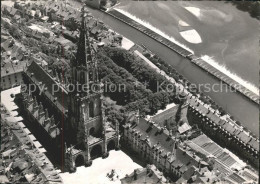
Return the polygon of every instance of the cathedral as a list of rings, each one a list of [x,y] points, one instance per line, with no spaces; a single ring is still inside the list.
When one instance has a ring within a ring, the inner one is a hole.
[[[55,145],[61,154],[65,168],[71,172],[75,171],[77,166],[83,165],[90,166],[94,158],[102,156],[103,158],[107,157],[110,150],[119,148],[119,124],[113,125],[106,120],[103,104],[104,98],[102,90],[103,85],[98,76],[97,61],[95,57],[95,52],[92,46],[93,41],[89,37],[89,31],[87,25],[87,16],[83,6],[79,42],[75,61],[71,61],[71,66],[70,77],[66,77],[51,70],[36,56],[31,57],[29,63],[24,72],[24,82],[27,86],[26,90],[22,90],[22,106],[23,112],[29,120],[28,127],[31,126],[32,128],[39,127],[35,131],[45,135],[48,143]],[[37,87],[32,91],[30,90],[33,83]]]

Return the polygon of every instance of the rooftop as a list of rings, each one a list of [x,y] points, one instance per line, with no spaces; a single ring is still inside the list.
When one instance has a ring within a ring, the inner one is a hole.
[[[226,167],[230,169],[235,169],[239,170],[243,169],[246,165],[244,162],[234,155],[227,150],[221,147],[214,142],[204,134],[201,135],[189,141],[186,141],[186,144],[195,151],[200,153],[206,156],[207,157],[213,157],[223,164]]]
[[[10,62],[4,63],[2,63],[1,72],[1,77],[3,77],[14,74],[14,73],[18,73],[23,71],[26,65],[26,62],[22,62],[18,61],[16,63],[12,63],[10,60]]]
[[[162,149],[167,152],[171,152],[173,149],[174,145],[174,141],[171,136],[170,138],[169,136],[169,132],[167,129],[163,129],[155,124],[152,124],[152,122],[148,122],[148,121],[142,118],[140,118],[139,123],[135,123],[130,126],[131,130],[132,128],[138,135],[140,132],[140,139],[145,140],[150,147],[156,147]]]
[[[124,184],[128,184],[132,183],[133,184],[150,183],[166,183],[167,181],[165,177],[163,175],[155,166],[156,165],[149,165],[145,168],[135,169],[134,172],[129,175],[128,174],[125,178],[121,179],[121,183]]]
[[[38,85],[41,82],[44,87],[46,88],[45,95],[58,107],[61,112],[65,112],[68,108],[67,100],[68,94],[66,90],[49,74],[39,65],[34,61],[32,61],[32,62],[28,67],[26,71],[28,77],[30,77],[34,82],[34,83]],[[54,95],[53,93],[54,87],[57,87],[58,85],[59,89]],[[32,74],[33,72],[33,76]]]
[[[190,107],[191,107],[202,115],[205,119],[207,118],[211,121],[223,128],[229,133],[234,136],[237,136],[238,139],[242,141],[245,145],[247,144],[251,146],[252,148],[258,152],[259,152],[259,140],[255,138],[254,138],[246,131],[242,129],[242,127],[232,122],[230,122],[224,119],[219,115],[211,110],[204,104],[204,105],[195,98],[188,98],[189,103]]]
[[[11,102],[12,103],[13,99],[10,94],[15,94],[19,93],[18,87],[1,92],[1,100],[3,104],[1,107],[1,138],[2,142],[1,147],[1,152],[2,158],[4,157],[5,165],[1,159],[1,164],[7,169],[5,173],[8,178],[11,175],[7,173],[8,167],[6,166],[12,167],[11,174],[15,177],[7,179],[12,180],[18,180],[22,178],[21,171],[28,174],[24,176],[27,182],[50,183],[62,183],[62,181],[58,174],[54,169],[54,167],[45,154],[44,155],[45,150],[21,121],[23,118],[18,118],[12,115],[13,114],[11,108],[7,108]],[[33,166],[35,166],[37,171],[33,170]]]

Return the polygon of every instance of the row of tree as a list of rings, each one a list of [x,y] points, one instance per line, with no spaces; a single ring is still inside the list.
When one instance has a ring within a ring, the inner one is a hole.
[[[110,92],[105,92],[105,95],[109,96],[112,100],[116,100],[117,104],[124,106],[119,112],[114,110],[113,108],[106,111],[109,118],[112,122],[117,121],[121,121],[126,118],[124,114],[129,114],[130,112],[139,110],[142,117],[148,114],[152,114],[156,113],[159,109],[163,109],[169,102],[169,98],[167,92],[153,92],[149,89],[148,89],[137,79],[129,72],[124,68],[119,66],[110,58],[104,52],[104,50],[100,50],[100,51],[97,55],[97,59],[99,63],[99,75],[103,81],[108,83],[110,82],[114,84],[123,84],[125,87],[125,91],[123,91],[119,87],[120,91]]]
[[[115,100],[117,101],[119,105],[125,105],[129,103],[146,97],[152,94],[152,92],[144,87],[143,85],[139,83],[136,87],[135,84],[137,80],[137,79],[132,76],[129,72],[122,68],[117,66],[113,61],[102,53],[101,52],[97,54],[97,55],[99,74],[100,78],[102,78],[103,83],[107,84],[108,87],[110,83],[113,88],[109,89],[109,86],[106,91],[105,89],[105,94],[111,97],[111,99]]]
[[[163,60],[156,55],[150,56],[152,55],[148,52],[145,52],[142,54],[160,69],[164,71],[167,75],[175,79],[176,81],[181,83],[186,86],[190,93],[191,93],[196,96],[203,102],[207,104],[211,104],[212,108],[217,109],[219,110],[222,115],[226,114],[225,110],[214,102],[211,98],[203,93],[204,92],[199,91],[195,85],[191,85],[191,83],[184,77],[172,66],[168,64]]]
[[[175,89],[170,90],[172,91],[167,91],[167,86],[169,85],[174,88],[166,78],[159,74],[153,69],[149,66],[140,58],[124,49],[113,47],[103,47],[102,53],[108,57],[112,59],[113,63],[117,65],[116,69],[117,68],[123,68],[136,78],[139,81],[147,85],[145,86],[153,92],[148,94],[147,94],[146,98],[139,98],[139,100],[130,101],[125,107],[126,112],[132,111],[136,111],[134,110],[140,109],[140,114],[143,115],[151,114],[149,115],[155,114],[158,110],[163,109],[167,106],[166,105],[172,102],[179,103],[180,101],[175,93]],[[166,89],[164,90],[159,90],[159,85],[161,89]],[[114,68],[113,71],[117,71]]]

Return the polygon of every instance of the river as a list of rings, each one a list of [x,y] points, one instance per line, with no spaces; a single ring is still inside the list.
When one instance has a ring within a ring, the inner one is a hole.
[[[178,72],[184,76],[191,82],[197,85],[204,84],[208,84],[212,86],[215,84],[220,84],[220,81],[200,68],[191,63],[188,59],[182,57],[163,45],[153,39],[149,37],[137,30],[114,18],[101,11],[89,8],[89,10],[95,18],[99,18],[101,20],[115,31],[119,33],[128,38],[134,42],[138,44],[143,44],[147,46],[151,51],[155,53],[164,60],[168,63],[175,67]],[[247,128],[252,132],[259,137],[259,112],[258,105],[239,93],[235,92],[227,91],[220,91],[221,85],[217,85],[219,86],[215,86],[215,92],[211,91],[207,93],[215,102],[221,106],[230,114],[237,120],[241,122],[243,126]],[[80,7],[78,3],[74,2],[74,6]]]
[[[259,78],[258,73],[258,57],[259,59],[258,50],[259,21],[255,18],[253,18],[246,12],[238,10],[232,3],[208,1],[198,1],[194,2],[186,1],[171,2],[173,1],[162,2],[158,1],[154,2],[140,2],[133,1],[129,2],[121,2],[116,8],[127,12],[159,29],[167,35],[172,36],[174,39],[190,48],[197,56],[206,55],[213,56],[215,61],[230,71],[230,73],[236,74],[244,80],[243,83],[250,83],[258,87]],[[187,38],[183,37],[182,33],[186,33]],[[190,31],[196,31],[198,35],[196,35]],[[196,36],[200,37],[196,43]]]

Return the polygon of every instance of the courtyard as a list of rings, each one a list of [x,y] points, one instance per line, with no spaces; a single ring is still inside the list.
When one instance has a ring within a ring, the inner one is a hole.
[[[73,183],[82,184],[98,184],[117,183],[121,183],[120,179],[125,177],[126,174],[130,174],[135,170],[133,169],[142,168],[141,166],[136,163],[127,155],[122,151],[121,150],[117,151],[113,150],[109,152],[109,156],[107,158],[103,159],[100,157],[94,160],[93,161],[92,165],[90,167],[80,166],[82,167],[77,167],[77,171],[74,173],[64,172],[66,173],[61,173],[60,175],[64,182],[64,184],[69,184]],[[112,170],[113,168],[114,172]]]

